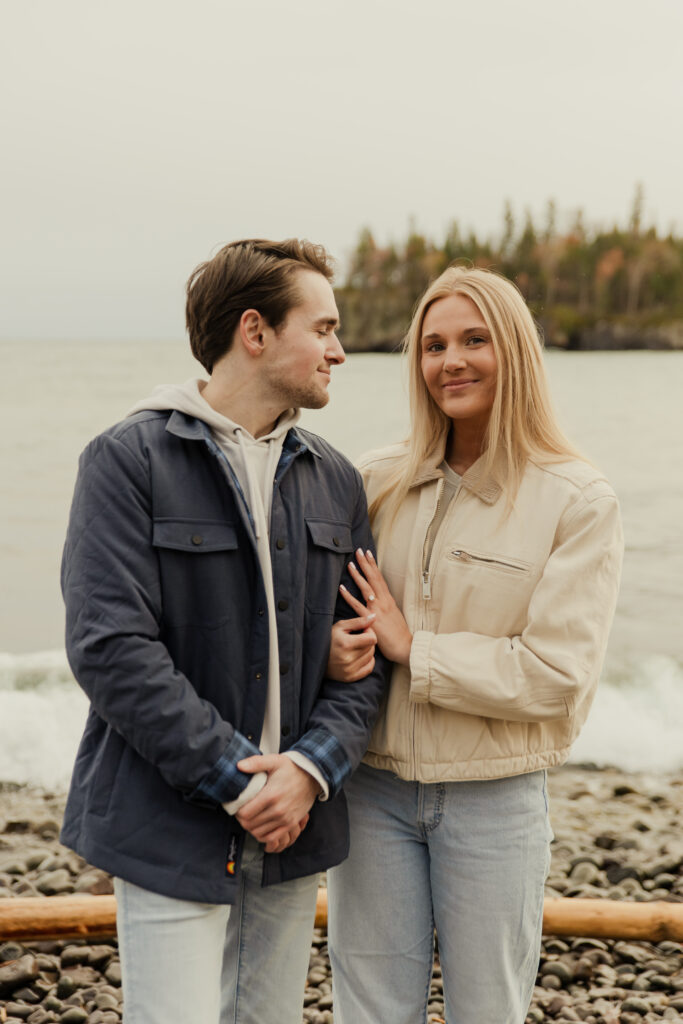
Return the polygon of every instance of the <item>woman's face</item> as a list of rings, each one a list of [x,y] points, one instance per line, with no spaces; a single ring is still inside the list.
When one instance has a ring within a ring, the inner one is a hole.
[[[469,421],[471,425],[486,428],[495,397],[497,372],[497,363],[492,339],[481,314],[472,300],[459,293],[435,301],[429,308],[423,320],[421,339],[421,371],[430,394],[440,409],[452,420],[458,422]]]

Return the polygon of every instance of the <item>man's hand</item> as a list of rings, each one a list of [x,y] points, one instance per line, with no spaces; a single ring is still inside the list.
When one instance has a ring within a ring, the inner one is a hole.
[[[237,766],[241,771],[250,774],[265,770],[269,777],[262,790],[239,810],[236,816],[242,827],[258,841],[264,844],[267,853],[278,853],[290,846],[299,836],[308,822],[308,813],[320,790],[318,782],[308,773],[283,754],[257,755],[241,760]]]
[[[332,629],[331,646],[325,675],[334,680],[344,682],[355,682],[364,678],[373,671],[375,663],[375,646],[377,642],[376,634],[370,627],[375,618],[375,614],[367,614],[357,618],[337,620]]]

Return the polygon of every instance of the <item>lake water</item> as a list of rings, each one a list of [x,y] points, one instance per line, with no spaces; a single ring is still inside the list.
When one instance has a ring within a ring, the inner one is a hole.
[[[61,787],[66,783],[85,712],[85,699],[70,675],[63,651],[63,615],[58,583],[59,561],[79,451],[92,436],[119,419],[158,382],[178,382],[201,372],[184,343],[44,343],[0,344],[0,478],[2,482],[0,564],[0,779]],[[678,771],[683,762],[683,353],[570,353],[548,351],[546,358],[559,417],[568,435],[609,477],[621,500],[627,545],[622,589],[601,687],[591,716],[573,751],[573,760],[655,771]],[[358,353],[333,372],[330,404],[323,410],[304,413],[303,425],[322,434],[352,458],[373,447],[402,438],[407,430],[407,402],[400,357]]]

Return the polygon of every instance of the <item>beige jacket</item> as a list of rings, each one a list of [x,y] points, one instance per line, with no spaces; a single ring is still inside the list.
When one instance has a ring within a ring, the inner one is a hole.
[[[427,534],[443,487],[440,457],[422,470],[385,537],[381,512],[375,524],[381,568],[414,636],[409,667],[395,666],[385,709],[375,728],[365,759],[366,763],[421,782],[494,778],[523,773],[563,763],[586,717],[597,686],[616,603],[623,545],[619,508],[612,488],[596,469],[578,460],[550,465],[528,464],[512,512],[505,517],[505,499],[497,485],[482,481],[479,463],[466,473],[435,538],[429,566],[423,565]],[[403,450],[400,445],[366,455],[360,465],[370,503]]]

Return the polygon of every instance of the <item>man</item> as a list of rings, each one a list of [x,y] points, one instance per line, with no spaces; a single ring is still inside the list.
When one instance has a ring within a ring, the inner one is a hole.
[[[75,676],[90,698],[91,708],[74,770],[62,835],[63,842],[115,877],[126,1024],[300,1023],[319,872],[343,859],[348,852],[348,826],[342,786],[362,756],[381,700],[384,667],[379,661],[358,684],[338,684],[324,677],[332,622],[346,613],[337,593],[354,550],[372,546],[361,479],[346,459],[319,438],[295,426],[299,409],[325,406],[332,367],[343,363],[328,256],[309,242],[249,240],[230,244],[192,273],[187,290],[187,321],[192,350],[211,378],[158,389],[123,421],[92,441],[81,458],[63,562],[62,581],[67,610],[67,651]]]

